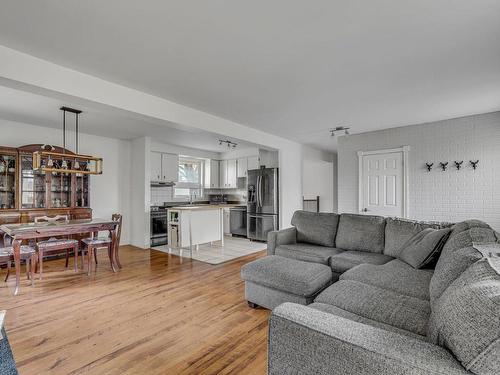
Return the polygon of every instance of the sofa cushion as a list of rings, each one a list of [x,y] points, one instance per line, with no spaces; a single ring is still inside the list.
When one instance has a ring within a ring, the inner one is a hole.
[[[336,306],[345,310],[379,322],[407,330],[420,335],[426,335],[428,319],[430,314],[430,303],[424,300],[400,294],[393,291],[366,284],[351,280],[340,280],[330,286],[322,292],[315,298],[314,302],[330,304]]]
[[[403,335],[408,336],[424,341],[428,341],[427,336],[418,335],[412,332],[395,327],[394,326],[379,322],[345,310],[333,305],[316,302],[308,305],[309,307],[354,321],[358,322],[375,327],[384,329],[388,331],[395,332]]]
[[[481,253],[476,250],[473,246],[473,242],[493,242],[495,237],[492,229],[481,227],[473,227],[457,234],[453,236],[453,232],[444,247],[440,257],[436,265],[435,270],[430,285],[430,297],[432,302],[439,297],[450,284],[464,271],[472,264],[482,257]]]
[[[342,273],[358,265],[366,263],[378,265],[383,264],[395,259],[391,257],[383,254],[366,252],[360,251],[345,251],[345,252],[332,256],[330,260],[331,267],[334,272]]]
[[[412,266],[414,268],[419,269],[431,265],[435,265],[443,246],[447,239],[451,231],[449,228],[440,229],[426,228],[412,236],[401,248],[398,258]]]
[[[451,351],[467,370],[479,375],[486,374],[498,374],[500,370],[500,258],[485,258],[472,265],[457,279],[448,287],[434,305],[429,326],[429,338],[434,343],[446,347]]]
[[[428,222],[412,220],[400,218],[386,218],[384,254],[389,255],[394,257],[398,257],[403,245],[413,236],[418,233],[427,228],[439,229],[452,227],[452,224],[447,222]]]
[[[489,225],[483,222],[476,220],[466,221],[455,224],[452,228],[452,231],[447,242],[444,246],[442,252],[445,253],[451,250],[459,249],[465,247],[472,246],[472,243],[482,241],[480,236],[484,236],[484,242],[491,242],[488,238],[495,238],[491,234],[493,231]],[[466,233],[473,233],[471,235]]]
[[[335,246],[335,238],[337,230],[339,215],[334,213],[316,213],[299,210],[295,212],[292,218],[291,224],[297,228],[297,242],[301,242],[333,247]]]
[[[279,256],[266,256],[266,257],[256,260],[245,265],[241,269],[241,276],[243,280],[252,282],[261,285],[306,297],[312,296],[330,284],[332,279],[332,272],[330,267],[320,264],[300,261]]]
[[[275,255],[277,255],[289,258],[305,261],[329,265],[331,256],[341,253],[343,250],[331,247],[320,246],[312,244],[306,243],[298,243],[296,244],[286,245],[282,245],[278,246],[275,250]]]
[[[367,284],[372,285],[406,295],[426,300],[429,300],[429,287],[433,272],[432,270],[423,270],[415,269],[401,260],[395,259],[383,265],[361,264],[347,271],[340,276],[340,280],[352,280]]]
[[[340,217],[336,240],[336,247],[347,250],[354,250],[378,253],[382,253],[384,249],[385,225],[385,217],[377,216],[350,214],[341,214]]]

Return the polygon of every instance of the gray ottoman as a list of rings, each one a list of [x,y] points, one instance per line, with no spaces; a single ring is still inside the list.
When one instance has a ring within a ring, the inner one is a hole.
[[[270,255],[247,264],[241,268],[241,276],[245,283],[245,297],[251,307],[261,306],[270,309],[272,309],[284,302],[292,302],[305,305],[312,303],[316,295],[332,283],[332,272],[330,267],[322,264],[306,262],[274,255]]]

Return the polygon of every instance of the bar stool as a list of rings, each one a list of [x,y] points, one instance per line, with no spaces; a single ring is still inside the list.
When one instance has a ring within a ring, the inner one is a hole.
[[[116,230],[116,237],[115,244],[116,248],[112,249],[112,240],[111,236],[105,237],[101,237],[97,236],[90,238],[86,238],[81,241],[86,245],[87,256],[88,270],[88,275],[90,275],[92,266],[91,265],[93,257],[96,265],[98,264],[97,259],[97,249],[101,248],[105,248],[108,250],[108,254],[110,261],[111,266],[113,270],[112,258],[114,250],[115,257],[118,267],[121,268],[122,267],[118,256],[118,248],[121,234],[122,216],[121,214],[112,214],[112,220],[118,223]],[[83,255],[84,249],[82,249],[82,257]]]
[[[68,267],[69,261],[69,254],[72,249],[74,253],[74,263],[75,272],[79,271],[78,270],[78,241],[73,239],[67,238],[50,238],[49,240],[38,242],[36,246],[38,252],[39,264],[39,278],[42,279],[43,267],[43,259],[44,255],[50,253],[59,252],[62,250],[66,250],[66,268]],[[58,215],[54,217],[43,216],[35,218],[35,223],[45,222],[49,222],[68,221],[67,215]]]
[[[26,263],[26,270],[27,278],[31,280],[33,286],[34,284],[34,273],[37,261],[37,255],[35,250],[32,246],[22,245],[20,251],[21,260],[24,260]],[[8,279],[11,271],[11,266],[14,261],[14,255],[12,246],[8,246],[6,247],[0,248],[0,264],[7,264],[7,273],[5,279],[6,283]]]

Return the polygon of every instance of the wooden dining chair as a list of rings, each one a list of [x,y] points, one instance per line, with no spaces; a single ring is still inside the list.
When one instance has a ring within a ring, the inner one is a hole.
[[[93,237],[83,239],[82,242],[86,245],[84,249],[82,249],[82,256],[84,251],[88,252],[87,253],[88,275],[90,275],[92,267],[92,258],[93,258],[97,268],[98,261],[97,258],[97,250],[101,248],[106,248],[108,251],[108,256],[110,260],[111,267],[113,268],[112,259],[114,249],[115,259],[117,264],[119,268],[122,268],[121,264],[119,260],[119,254],[118,250],[120,239],[121,234],[122,218],[122,214],[112,214],[112,221],[117,222],[116,233],[115,247],[116,248],[112,249],[112,241],[111,234],[106,237],[99,236],[95,233]]]
[[[34,284],[34,273],[37,261],[37,256],[36,251],[32,246],[22,245],[20,250],[21,261],[25,261],[26,265],[26,270],[27,278],[31,280],[33,286]],[[14,260],[13,246],[7,246],[0,248],[0,264],[7,264],[7,273],[5,278],[5,282],[7,282],[10,274],[12,264]]]
[[[43,269],[43,257],[48,254],[57,252],[66,251],[66,268],[68,268],[70,251],[74,251],[74,268],[76,273],[78,270],[78,241],[70,238],[56,238],[54,237],[47,240],[36,243],[36,247],[38,254],[39,278],[42,279]],[[35,223],[48,222],[48,223],[67,222],[68,220],[67,215],[58,215],[53,217],[43,216],[35,218]]]

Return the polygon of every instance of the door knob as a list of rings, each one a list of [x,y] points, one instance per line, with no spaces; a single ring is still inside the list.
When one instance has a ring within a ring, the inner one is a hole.
[[[363,208],[362,211],[363,212],[368,212],[368,209],[367,208]]]

